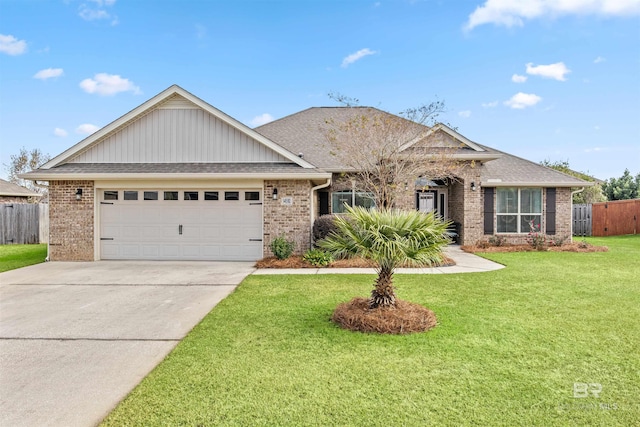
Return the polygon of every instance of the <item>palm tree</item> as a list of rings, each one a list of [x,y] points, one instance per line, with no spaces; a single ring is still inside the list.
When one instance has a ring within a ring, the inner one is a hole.
[[[369,210],[361,207],[347,207],[347,216],[336,216],[335,223],[337,230],[319,243],[320,247],[337,258],[353,257],[357,256],[374,261],[377,265],[376,269],[378,276],[374,285],[369,303],[370,308],[387,307],[395,307],[396,297],[393,282],[393,275],[396,268],[402,265],[429,266],[442,260],[442,248],[451,241],[447,229],[450,223],[442,220],[433,213],[426,214],[421,212],[392,209]]]

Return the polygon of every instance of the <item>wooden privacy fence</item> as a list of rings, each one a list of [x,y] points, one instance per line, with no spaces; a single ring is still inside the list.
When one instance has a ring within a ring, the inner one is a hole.
[[[49,206],[45,204],[13,203],[0,204],[0,244],[23,244],[44,243],[48,243],[48,228],[49,224],[48,210]]]
[[[597,203],[592,204],[592,236],[610,236],[632,234],[636,234],[640,231],[638,228],[638,224],[640,217],[640,199],[635,199],[631,200],[626,200]]]
[[[574,204],[573,207],[572,217],[573,225],[573,236],[591,236],[592,228],[592,204]]]

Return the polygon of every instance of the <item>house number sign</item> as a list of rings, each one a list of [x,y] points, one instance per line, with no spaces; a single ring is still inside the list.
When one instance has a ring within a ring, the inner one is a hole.
[[[282,197],[281,200],[281,205],[286,206],[292,206],[293,204],[293,198],[291,197]]]

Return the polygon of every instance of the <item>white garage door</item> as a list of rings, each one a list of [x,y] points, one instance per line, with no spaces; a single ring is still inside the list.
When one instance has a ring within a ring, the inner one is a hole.
[[[262,209],[261,190],[174,190],[170,189],[154,190],[114,190],[100,191],[100,233],[101,259],[138,260],[219,260],[253,261],[262,258]]]

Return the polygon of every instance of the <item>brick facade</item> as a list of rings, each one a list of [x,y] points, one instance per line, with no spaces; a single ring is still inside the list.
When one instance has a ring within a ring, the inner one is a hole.
[[[272,240],[282,235],[288,240],[295,242],[295,254],[301,254],[307,251],[311,246],[311,190],[312,186],[310,181],[274,180],[265,180],[264,185],[264,209],[263,244],[265,257],[273,255],[270,248]],[[275,201],[272,196],[275,188],[278,192],[278,197]],[[289,197],[292,205],[285,204]]]
[[[50,240],[49,247],[49,260],[54,261],[94,261],[94,185],[93,181],[49,181],[49,201],[50,205],[49,218],[50,222],[49,227]],[[82,189],[82,195],[81,200],[76,200],[76,189]]]

